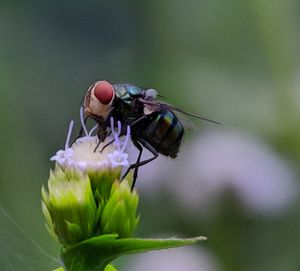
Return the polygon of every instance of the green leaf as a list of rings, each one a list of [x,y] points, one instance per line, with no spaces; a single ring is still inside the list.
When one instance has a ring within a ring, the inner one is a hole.
[[[200,237],[184,239],[173,238],[167,239],[154,239],[132,238],[117,239],[117,235],[107,234],[91,238],[71,247],[62,249],[61,257],[67,271],[103,271],[108,264],[113,260],[122,255],[144,252],[154,250],[164,249],[194,244],[195,242],[206,240],[206,237]]]

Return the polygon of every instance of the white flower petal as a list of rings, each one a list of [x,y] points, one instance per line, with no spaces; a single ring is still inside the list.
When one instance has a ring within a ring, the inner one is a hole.
[[[113,168],[121,166],[129,166],[128,158],[128,154],[124,152],[129,142],[130,134],[130,127],[127,127],[127,133],[124,140],[119,137],[121,130],[121,122],[118,120],[118,128],[116,132],[113,118],[111,118],[111,127],[112,135],[106,138],[105,141],[98,144],[99,140],[97,136],[90,136],[83,121],[83,112],[81,109],[81,116],[82,124],[86,131],[86,136],[79,138],[73,143],[71,147],[68,147],[68,143],[71,136],[73,126],[73,122],[70,123],[66,144],[66,149],[57,151],[56,155],[52,156],[50,160],[55,161],[61,166],[68,167],[84,171],[91,169],[95,170],[99,170],[103,168]],[[98,127],[96,126],[92,128],[93,132]],[[107,146],[103,150],[102,149],[103,146]]]

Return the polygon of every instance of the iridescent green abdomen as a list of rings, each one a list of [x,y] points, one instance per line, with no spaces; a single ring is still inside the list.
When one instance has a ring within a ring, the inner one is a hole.
[[[159,152],[167,156],[171,156],[172,158],[176,157],[183,138],[184,133],[184,129],[182,125],[174,113],[170,110],[164,109],[150,114],[144,124],[143,130],[138,132],[142,138],[143,138],[148,142]]]

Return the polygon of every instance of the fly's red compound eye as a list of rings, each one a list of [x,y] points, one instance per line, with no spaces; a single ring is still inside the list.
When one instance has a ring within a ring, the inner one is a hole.
[[[109,82],[105,81],[100,81],[98,82],[97,82],[94,88],[94,94],[97,99],[103,104],[109,104],[112,100],[114,96],[114,91],[113,87]]]

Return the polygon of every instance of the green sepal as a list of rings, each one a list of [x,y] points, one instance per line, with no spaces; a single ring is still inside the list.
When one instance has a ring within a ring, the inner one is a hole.
[[[77,236],[81,236],[82,235],[82,231],[80,227],[77,224],[66,221],[64,222],[67,224],[67,228],[71,235]]]
[[[118,239],[116,234],[107,234],[91,238],[73,246],[67,248],[63,248],[61,252],[61,258],[64,264],[66,271],[103,271],[108,264],[113,260],[122,255],[145,252],[153,250],[165,249],[175,247],[190,245],[200,241],[206,240],[206,238],[201,236],[201,237],[182,239],[175,238],[165,239],[153,239],[131,238]]]
[[[132,235],[138,224],[139,218],[136,213],[137,213],[138,202],[139,198],[136,190],[131,191],[131,188],[126,180],[121,181],[123,182],[116,181],[113,183],[110,196],[106,204],[103,209],[102,216],[100,222],[101,229],[101,233],[106,234],[118,234],[119,238],[126,238],[132,236]]]
[[[99,201],[106,201],[109,197],[113,183],[115,180],[120,179],[121,172],[121,168],[116,168],[114,169],[108,169],[101,171],[95,171],[89,170],[87,173],[90,179],[91,184],[93,192],[94,192],[94,196],[98,205],[101,203]]]

